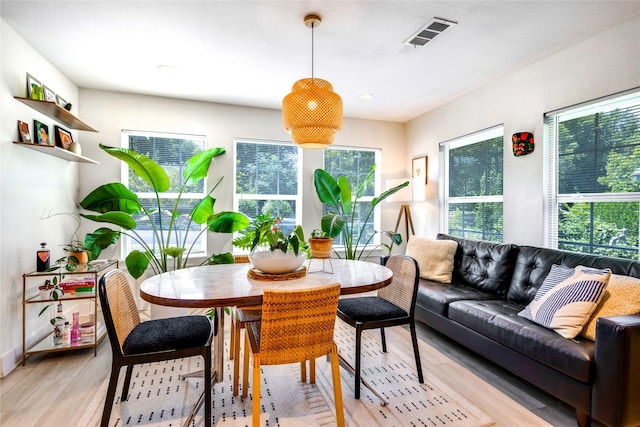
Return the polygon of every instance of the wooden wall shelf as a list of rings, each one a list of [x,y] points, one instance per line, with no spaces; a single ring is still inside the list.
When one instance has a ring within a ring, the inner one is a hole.
[[[35,100],[28,98],[15,96],[14,98],[30,107],[72,129],[85,131],[98,132],[96,130],[76,117],[68,111],[55,103],[50,101]]]
[[[98,164],[100,163],[94,160],[64,149],[56,146],[19,142],[14,141],[13,143],[20,146],[42,152],[42,153],[54,156],[65,160],[83,163]]]

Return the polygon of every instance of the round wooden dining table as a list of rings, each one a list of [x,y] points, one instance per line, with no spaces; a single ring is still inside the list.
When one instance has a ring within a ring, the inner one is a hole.
[[[383,287],[391,283],[393,274],[390,269],[379,264],[363,261],[331,259],[332,272],[319,271],[308,272],[302,277],[290,280],[257,280],[249,277],[249,270],[253,268],[249,263],[211,265],[187,268],[164,273],[145,279],[140,286],[141,298],[153,304],[174,307],[199,308],[215,308],[217,325],[214,341],[214,383],[223,377],[224,339],[224,307],[260,305],[265,289],[303,289],[324,286],[339,282],[341,286],[341,296],[372,291]],[[313,263],[322,261],[311,259]],[[311,268],[317,268],[312,263]]]

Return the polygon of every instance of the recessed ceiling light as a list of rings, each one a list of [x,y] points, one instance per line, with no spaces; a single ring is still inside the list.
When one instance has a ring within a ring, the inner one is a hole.
[[[175,73],[176,71],[175,67],[174,67],[170,65],[161,64],[156,67],[156,69],[159,73],[168,75],[171,74]]]
[[[358,97],[361,100],[366,100],[364,101],[372,100],[374,97],[374,95],[370,93],[365,93],[358,95]]]

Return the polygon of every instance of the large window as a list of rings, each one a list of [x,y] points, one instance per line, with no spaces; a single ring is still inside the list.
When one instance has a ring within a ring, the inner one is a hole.
[[[499,126],[440,144],[441,161],[442,203],[442,228],[452,235],[460,237],[501,242],[503,230],[503,127]]]
[[[301,184],[299,178],[301,174],[301,160],[298,147],[290,143],[283,143],[263,141],[235,140],[235,147],[236,159],[234,209],[246,215],[251,219],[255,219],[259,214],[269,214],[273,217],[282,217],[281,227],[285,233],[292,231],[295,225],[301,223]]]
[[[354,193],[369,172],[373,164],[376,164],[374,186],[370,186],[358,200],[356,208],[354,226],[352,230],[354,234],[354,243],[358,236],[359,232],[362,228],[362,223],[374,197],[380,193],[380,169],[380,149],[362,149],[337,147],[324,150],[324,169],[335,178],[341,175],[345,175]],[[375,245],[379,243],[379,234],[374,234],[375,230],[379,230],[380,216],[378,212],[374,212],[374,216],[369,218],[361,243],[367,242],[371,236],[375,235],[371,243]],[[343,244],[341,235],[334,240],[334,244],[339,245]]]
[[[547,200],[546,209],[548,246],[574,251],[634,259],[638,258],[638,242],[640,210],[640,92],[636,91],[545,114],[545,129],[547,152]]]
[[[151,214],[156,228],[164,230],[163,235],[171,240],[165,246],[182,246],[187,228],[187,222],[176,221],[177,228],[169,234],[167,228],[170,221],[166,212],[172,211],[179,196],[180,189],[183,185],[183,171],[187,164],[187,160],[197,153],[203,151],[205,144],[205,137],[197,135],[169,134],[135,131],[122,131],[122,146],[128,148],[145,155],[159,164],[165,170],[169,177],[171,186],[167,192],[160,194],[160,202],[162,209]],[[122,182],[139,197],[140,203],[148,210],[157,209],[155,194],[149,185],[141,179],[123,162],[123,173]],[[206,182],[202,181],[187,186],[187,192],[181,195],[178,210],[187,216],[197,202],[201,200],[206,194]],[[138,221],[136,230],[150,247],[157,247],[152,225],[146,221],[147,217],[143,213],[134,218]],[[196,242],[200,229],[192,225],[185,244],[189,246],[195,242],[193,254],[206,253],[206,237],[202,234]],[[134,249],[145,250],[138,243],[123,235],[124,253],[128,253]]]

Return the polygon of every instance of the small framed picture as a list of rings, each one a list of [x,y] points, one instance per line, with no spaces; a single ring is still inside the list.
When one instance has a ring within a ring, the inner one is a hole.
[[[28,98],[36,100],[43,100],[44,98],[43,90],[41,82],[27,72],[27,94]]]
[[[419,178],[423,179],[425,184],[427,184],[427,159],[428,161],[427,155],[423,157],[415,158],[412,161],[412,178]]]
[[[56,145],[66,150],[68,149],[72,142],[72,136],[70,132],[56,125],[54,127],[55,133]]]
[[[56,101],[57,105],[63,108],[66,106],[67,102],[66,100],[61,97],[61,96],[56,94]]]
[[[32,142],[28,124],[24,122],[20,121],[18,121],[18,128],[21,140],[21,142],[30,143]]]
[[[56,102],[56,94],[49,88],[45,85],[43,85],[44,99],[44,100],[52,102]]]
[[[49,139],[49,130],[47,125],[37,120],[34,120],[34,128],[35,138],[38,144],[47,145],[52,145]]]

